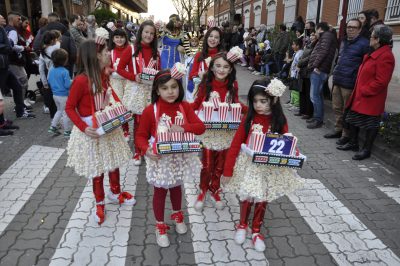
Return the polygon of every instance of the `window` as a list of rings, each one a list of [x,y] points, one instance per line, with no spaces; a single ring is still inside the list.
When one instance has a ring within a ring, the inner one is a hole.
[[[257,27],[261,24],[261,5],[257,5],[256,7],[255,5],[254,12],[255,15],[254,20],[254,26]]]
[[[290,27],[292,23],[293,23],[295,19],[296,5],[296,0],[284,0],[285,9],[284,10],[284,22],[286,25],[286,26]]]
[[[385,19],[387,21],[395,20],[399,20],[400,18],[400,0],[388,0]]]
[[[249,28],[250,22],[250,11],[248,7],[247,7],[244,12],[244,28]]]
[[[354,18],[357,18],[359,13],[360,12],[362,11],[364,3],[364,0],[349,0],[348,5],[347,21]]]
[[[267,15],[267,27],[270,28],[275,26],[276,12],[276,2],[274,1],[270,1],[269,3],[268,1],[267,10],[268,14]]]
[[[308,0],[307,8],[306,21],[311,21],[315,22],[316,21],[317,11],[318,1],[316,0]]]

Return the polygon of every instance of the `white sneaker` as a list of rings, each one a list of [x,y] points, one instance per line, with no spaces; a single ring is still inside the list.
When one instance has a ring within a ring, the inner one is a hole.
[[[36,103],[35,101],[28,99],[26,100],[32,105]]]
[[[135,167],[136,166],[140,166],[142,162],[142,158],[139,154],[135,154],[133,158],[134,162]]]
[[[242,67],[246,67],[248,65],[246,63],[242,63],[241,65]]]
[[[220,190],[218,190],[214,193],[211,193],[211,198],[213,202],[216,209],[218,210],[222,210],[224,207],[223,201],[222,203],[219,193],[220,193]]]
[[[202,192],[201,192],[198,196],[196,201],[194,205],[195,210],[200,212],[201,211],[202,211],[204,204],[204,202],[206,198],[206,191]]]
[[[107,195],[107,197],[111,202],[129,206],[135,205],[136,201],[133,195],[132,195],[128,192],[122,192],[119,194],[115,194],[110,191],[109,192]]]
[[[252,71],[256,70],[252,67],[248,67],[248,70]]]
[[[187,227],[185,223],[184,222],[184,217],[182,211],[177,211],[179,212],[176,212],[171,215],[171,220],[172,218],[175,222],[175,229],[178,234],[185,234],[187,231]]]
[[[157,244],[161,247],[167,247],[171,244],[170,243],[167,233],[167,230],[171,228],[170,227],[164,223],[156,223],[156,229],[155,231]]]
[[[49,108],[44,105],[43,106],[43,113],[45,114],[49,114],[50,112]]]
[[[24,102],[25,106],[31,107],[30,106],[32,105],[28,99],[25,99]]]
[[[262,75],[260,72],[255,72],[257,73],[253,74],[257,76]]]
[[[266,245],[265,247],[264,236],[259,233],[254,233],[252,236],[252,240],[254,247],[257,250],[255,251],[261,252],[265,251]]]
[[[246,238],[248,225],[242,226],[244,225],[237,225],[234,237],[235,242],[240,245],[244,243]]]

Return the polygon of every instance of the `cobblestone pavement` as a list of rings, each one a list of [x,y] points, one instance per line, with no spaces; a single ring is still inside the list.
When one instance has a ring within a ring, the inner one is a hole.
[[[95,223],[92,214],[94,206],[90,182],[77,176],[71,169],[66,167],[66,140],[62,137],[52,137],[47,132],[50,121],[47,115],[41,114],[41,103],[36,103],[35,108],[38,117],[33,120],[19,120],[14,122],[22,128],[13,136],[0,139],[0,265],[228,265],[400,265],[400,172],[384,164],[376,157],[358,163],[351,160],[352,153],[336,150],[334,142],[321,137],[330,129],[308,130],[304,121],[293,116],[289,111],[285,110],[291,132],[299,138],[299,148],[309,159],[299,174],[306,179],[305,188],[294,193],[269,203],[263,227],[266,238],[267,250],[262,254],[253,250],[250,236],[242,246],[236,245],[233,239],[234,227],[239,217],[239,206],[236,196],[228,193],[223,194],[224,210],[216,210],[208,199],[202,213],[196,212],[192,206],[198,192],[198,179],[184,183],[184,212],[189,231],[184,235],[177,235],[169,218],[171,207],[167,200],[166,220],[171,226],[169,233],[171,247],[159,249],[155,240],[155,222],[152,210],[152,188],[147,183],[145,177],[146,166],[135,167],[132,162],[121,169],[121,182],[125,190],[135,194],[138,203],[133,207],[106,204],[106,221],[101,227]],[[238,66],[238,78],[241,96],[246,94],[251,82],[257,78]],[[8,116],[13,119],[12,106],[7,105]]]

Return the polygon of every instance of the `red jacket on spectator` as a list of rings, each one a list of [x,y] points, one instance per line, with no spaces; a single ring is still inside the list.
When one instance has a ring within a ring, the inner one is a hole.
[[[387,97],[388,85],[391,79],[395,65],[395,60],[390,46],[385,45],[369,55],[365,55],[362,63],[359,69],[357,78],[355,88],[347,104],[347,106],[357,113],[374,116],[379,116],[384,112],[386,97]]]

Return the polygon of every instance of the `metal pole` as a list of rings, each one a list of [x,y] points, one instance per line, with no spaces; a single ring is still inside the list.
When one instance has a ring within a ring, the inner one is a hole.
[[[322,0],[318,0],[317,10],[316,19],[316,23],[317,23],[321,22],[318,20],[320,20],[320,16],[321,4]]]
[[[342,18],[340,22],[339,34],[339,38],[340,44],[343,39],[345,35],[345,30],[347,18],[348,8],[348,0],[342,0]]]

